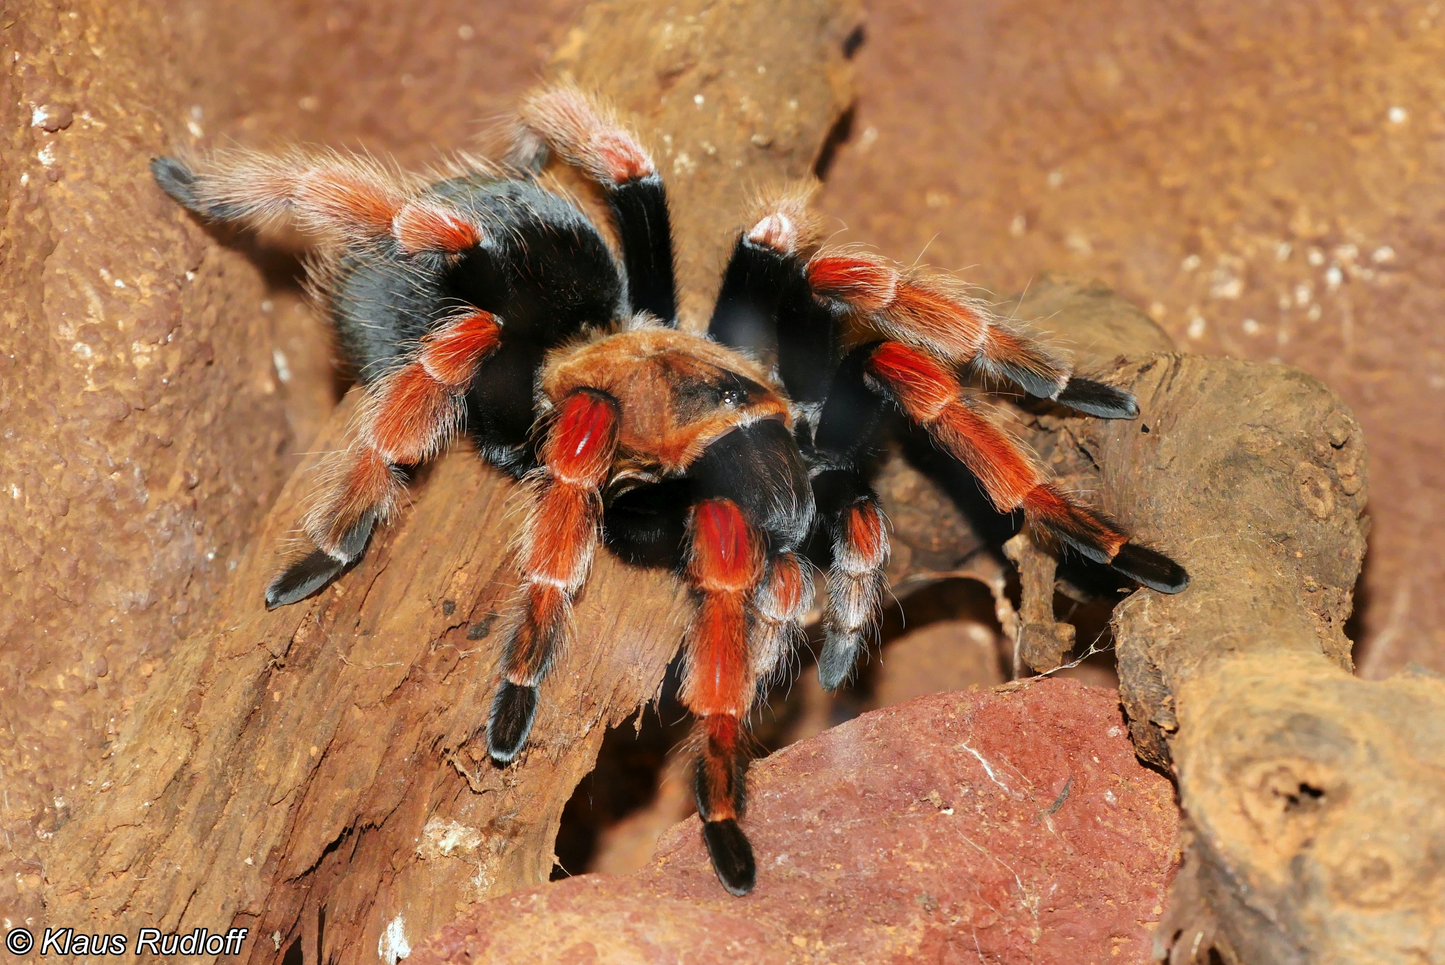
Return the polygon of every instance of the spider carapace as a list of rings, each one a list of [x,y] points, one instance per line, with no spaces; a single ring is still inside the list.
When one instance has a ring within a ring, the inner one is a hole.
[[[817,527],[831,544],[819,674],[829,690],[847,679],[879,610],[889,549],[884,518],[866,472],[870,436],[887,407],[896,407],[971,471],[999,512],[1021,510],[1033,528],[1157,591],[1178,592],[1189,577],[1169,558],[1134,543],[1115,523],[1057,489],[1029,452],[992,422],[959,382],[969,371],[1102,418],[1134,418],[1138,407],[1129,393],[1072,374],[1066,362],[1005,323],[947,278],[906,270],[864,251],[820,249],[804,191],[764,197],[735,244],[706,337],[678,330],[669,214],[664,185],[649,155],[604,106],[573,88],[553,87],[525,98],[505,165],[460,160],[437,179],[413,178],[370,160],[346,155],[229,153],[195,165],[169,157],[151,162],[156,181],[172,198],[205,219],[251,226],[286,218],[318,240],[310,277],[362,379],[364,396],[349,447],[332,458],[331,473],[303,524],[317,549],[287,566],[265,592],[268,608],[294,603],[322,589],[362,556],[374,528],[396,511],[405,469],[434,456],[464,426],[483,459],[534,488],[518,554],[519,584],[485,736],[493,759],[505,765],[523,750],[548,669],[569,634],[570,612],[600,541],[633,562],[670,562],[696,594],[697,610],[685,634],[682,698],[697,718],[696,796],[708,853],[726,890],[743,895],[755,885],[755,859],[743,830],[746,720],[761,686],[780,669],[811,605],[813,583],[801,551]],[[595,183],[610,212],[617,253],[579,207],[539,175],[552,155]]]

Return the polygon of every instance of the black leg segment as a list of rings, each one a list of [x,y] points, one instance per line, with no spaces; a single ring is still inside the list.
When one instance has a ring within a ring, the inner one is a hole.
[[[621,183],[607,190],[607,199],[616,220],[632,306],[635,311],[648,311],[671,327],[676,327],[676,295],[670,218],[664,185],[660,175],[652,174]]]
[[[1056,401],[1073,409],[1104,419],[1135,419],[1139,413],[1137,402],[1131,394],[1106,384],[1085,378],[1072,377],[1056,397]]]
[[[803,406],[821,404],[826,397],[837,355],[839,320],[833,309],[813,297],[802,259],[741,236],[733,249],[709,328],[710,337],[726,345],[744,350],[764,361],[774,362],[791,399]]]
[[[489,754],[498,765],[511,762],[524,746],[534,720],[538,701],[538,689],[534,686],[518,685],[504,679],[494,699],[487,729]]]

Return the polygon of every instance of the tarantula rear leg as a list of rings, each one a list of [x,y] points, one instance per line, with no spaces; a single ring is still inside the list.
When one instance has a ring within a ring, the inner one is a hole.
[[[604,393],[586,389],[573,392],[558,405],[557,417],[542,448],[542,473],[538,494],[525,526],[519,563],[522,580],[519,617],[507,641],[502,663],[502,682],[495,697],[487,725],[488,752],[499,764],[512,761],[526,743],[535,715],[539,686],[569,630],[572,600],[584,584],[598,544],[602,509],[601,487],[607,480],[617,446],[619,422],[617,402]]]
[[[318,549],[289,565],[269,586],[265,596],[267,609],[295,603],[319,591],[360,558],[376,524],[389,518],[403,487],[396,468],[421,463],[439,451],[461,422],[464,393],[477,367],[500,344],[500,326],[492,314],[477,311],[449,321],[424,339],[408,363],[368,386],[359,412],[355,441],[332,468],[334,481],[319,503],[307,515],[303,524]]]
[[[292,217],[302,229],[352,246],[381,239],[390,240],[405,255],[461,252],[484,242],[480,226],[437,199],[423,195],[417,185],[369,159],[338,154],[310,155],[296,151],[279,157],[247,150],[222,153],[198,171],[174,156],[154,158],[150,166],[157,184],[179,204],[207,219],[258,227]]]
[[[1137,418],[1138,405],[1129,393],[1096,381],[1072,375],[1069,365],[1040,343],[1009,327],[980,301],[941,289],[937,284],[914,278],[883,260],[867,256],[816,254],[806,268],[812,290],[822,298],[838,300],[871,319],[882,332],[954,363],[970,366],[988,376],[1013,382],[1035,397],[1050,399],[1100,418]]]

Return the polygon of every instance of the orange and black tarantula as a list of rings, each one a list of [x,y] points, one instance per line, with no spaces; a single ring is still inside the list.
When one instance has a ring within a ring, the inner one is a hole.
[[[949,284],[859,252],[820,250],[804,194],[765,200],[732,252],[706,336],[678,329],[669,212],[663,182],[648,154],[607,110],[573,88],[551,88],[526,98],[505,166],[460,163],[435,183],[408,177],[366,159],[334,154],[230,154],[194,166],[170,157],[151,162],[156,181],[176,201],[206,219],[252,226],[287,217],[320,240],[312,275],[365,387],[354,438],[304,525],[317,549],[287,566],[265,592],[268,609],[294,603],[320,590],[361,559],[374,528],[396,512],[405,468],[427,460],[464,426],[485,461],[535,487],[519,550],[520,584],[485,735],[495,762],[510,763],[526,744],[545,675],[569,633],[570,613],[600,540],[633,563],[673,565],[694,591],[698,609],[686,633],[683,699],[698,720],[697,802],[712,863],[727,891],[744,895],[755,883],[755,860],[743,829],[746,719],[761,686],[782,667],[811,604],[812,582],[802,553],[816,528],[831,545],[819,675],[830,690],[848,678],[879,608],[890,544],[866,467],[874,428],[888,407],[896,407],[971,471],[998,512],[1021,510],[1031,526],[1156,591],[1177,592],[1189,581],[1183,569],[1056,488],[1029,452],[986,417],[959,381],[968,372],[1016,384],[1030,394],[1103,418],[1134,418],[1138,408],[1129,393],[1072,374],[1067,364]],[[611,214],[617,254],[579,207],[538,179],[551,155],[594,181]]]

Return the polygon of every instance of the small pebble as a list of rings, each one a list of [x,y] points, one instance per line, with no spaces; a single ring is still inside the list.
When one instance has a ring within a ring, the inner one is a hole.
[[[73,123],[73,111],[69,106],[54,104],[41,105],[36,114],[39,119],[39,125],[46,131],[52,133],[68,128]]]

